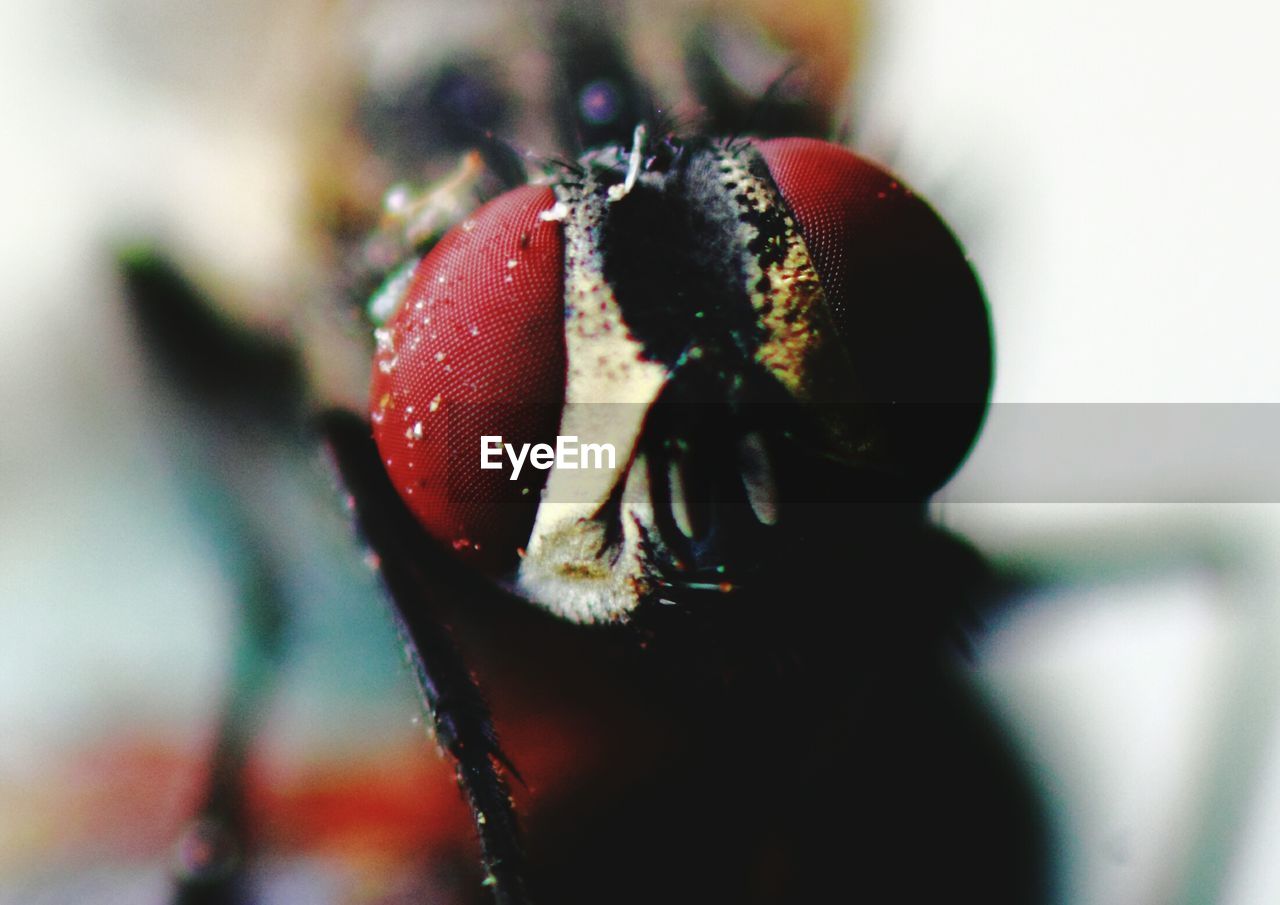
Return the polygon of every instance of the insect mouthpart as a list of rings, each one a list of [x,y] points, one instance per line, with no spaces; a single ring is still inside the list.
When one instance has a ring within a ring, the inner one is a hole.
[[[565,220],[566,405],[560,433],[587,436],[629,451],[615,470],[584,490],[578,477],[551,473],[518,577],[522,591],[568,618],[580,621],[617,620],[652,598],[671,601],[671,588],[722,592],[766,562],[789,523],[783,520],[771,447],[789,437],[850,465],[872,464],[881,453],[881,439],[858,390],[858,378],[838,335],[813,260],[758,151],[747,143],[720,145],[706,141],[677,145],[664,166],[645,166],[644,132],[638,128],[630,154],[594,157],[583,179],[557,186],[557,200],[569,212]]]

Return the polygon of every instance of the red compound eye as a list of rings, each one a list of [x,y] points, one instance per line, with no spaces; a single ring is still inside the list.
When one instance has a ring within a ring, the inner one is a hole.
[[[526,468],[517,482],[509,480],[511,469],[480,469],[481,436],[501,435],[508,444],[553,443],[564,395],[563,252],[560,224],[539,219],[556,201],[549,187],[526,186],[500,195],[446,235],[420,262],[400,308],[381,332],[374,366],[371,411],[375,438],[392,482],[428,532],[483,568],[495,571],[511,566],[532,525],[544,471]]]
[[[892,443],[903,465],[925,491],[933,490],[951,474],[966,453],[980,425],[991,382],[991,338],[983,294],[960,246],[935,212],[892,175],[841,147],[813,139],[786,138],[758,142],[757,146],[804,236],[862,385],[883,408]]]

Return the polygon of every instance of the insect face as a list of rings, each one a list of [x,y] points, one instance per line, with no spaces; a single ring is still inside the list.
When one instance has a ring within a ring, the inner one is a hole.
[[[640,128],[632,147],[592,151],[548,187],[528,186],[501,195],[448,234],[418,265],[395,314],[380,332],[371,405],[377,443],[396,488],[429,533],[492,572],[510,571],[520,593],[574,621],[618,621],[647,603],[690,601],[708,593],[750,592],[754,578],[795,557],[805,538],[833,529],[813,516],[824,500],[894,502],[913,512],[959,463],[976,432],[991,380],[989,334],[982,294],[957,244],[932,210],[883,170],[836,146],[808,139],[719,142],[646,137]],[[615,454],[592,469],[558,464],[514,474],[480,468],[482,438],[499,436],[515,449],[568,437]]]

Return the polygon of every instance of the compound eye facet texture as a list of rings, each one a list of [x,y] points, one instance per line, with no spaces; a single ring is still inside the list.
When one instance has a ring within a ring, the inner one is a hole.
[[[525,466],[515,482],[506,456],[494,459],[501,468],[481,469],[481,437],[495,436],[512,445],[553,443],[564,399],[563,246],[561,224],[539,218],[556,203],[552,190],[544,186],[525,186],[496,197],[444,236],[417,266],[402,304],[378,336],[371,396],[371,419],[381,458],[398,492],[429,534],[481,568],[496,573],[511,568],[530,531],[546,472]]]
[[[937,213],[894,176],[842,147],[814,139],[785,138],[761,141],[756,145],[804,237],[860,382],[872,403],[879,404],[894,457],[921,493],[931,492],[946,480],[963,459],[976,436],[986,407],[992,376],[991,334],[984,295],[961,247]]]

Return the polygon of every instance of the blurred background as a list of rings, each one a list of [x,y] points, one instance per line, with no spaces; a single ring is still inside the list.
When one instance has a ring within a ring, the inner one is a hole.
[[[810,91],[859,150],[887,163],[937,206],[965,244],[990,295],[998,351],[993,426],[935,509],[939,520],[1042,589],[980,632],[970,675],[1023,753],[1052,818],[1055,903],[1260,903],[1280,900],[1280,550],[1276,485],[1242,483],[1228,437],[1184,458],[1171,440],[1150,469],[1083,430],[1066,440],[1096,454],[1100,474],[1142,475],[1141,492],[1104,480],[1076,493],[1007,493],[1001,474],[1052,472],[1044,436],[1015,445],[1017,412],[1064,404],[1125,405],[1132,425],[1161,410],[1187,428],[1228,403],[1264,420],[1280,393],[1280,257],[1272,253],[1280,198],[1280,119],[1275,102],[1280,12],[1252,2],[935,0],[787,5],[754,0],[707,6],[670,0],[616,12],[630,52],[677,115],[694,117],[680,86],[682,38],[714,12],[714,47],[728,73],[755,71],[734,56],[811,62]],[[114,256],[124,242],[158,241],[231,320],[306,339],[308,370],[321,398],[359,402],[363,365],[335,352],[356,322],[328,317],[340,236],[372,215],[395,170],[362,156],[350,130],[363,90],[394,93],[412,73],[464,60],[491,68],[500,125],[536,155],[556,155],[538,3],[272,2],[13,0],[0,8],[0,198],[0,655],[0,902],[166,902],[205,783],[239,629],[227,563],[245,554],[207,514],[218,494],[181,468],[183,451],[208,442],[149,372],[125,317]],[[280,583],[297,602],[278,676],[266,695],[247,801],[266,859],[267,901],[399,902],[422,883],[420,852],[437,849],[444,877],[468,820],[456,794],[419,795],[428,783],[449,789],[450,771],[424,738],[414,687],[318,451],[273,445],[235,480],[270,503]],[[1241,435],[1257,463],[1275,457],[1265,432]]]

